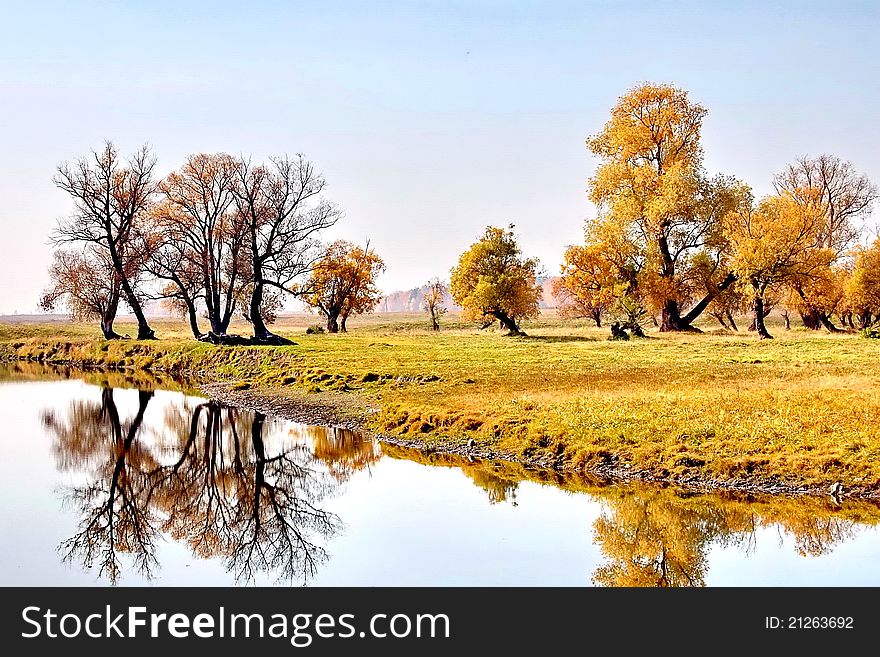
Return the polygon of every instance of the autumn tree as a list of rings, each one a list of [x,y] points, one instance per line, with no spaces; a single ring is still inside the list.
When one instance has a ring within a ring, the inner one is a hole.
[[[642,325],[649,316],[644,290],[640,284],[646,262],[617,223],[589,223],[585,232],[585,244],[571,246],[566,250],[560,276],[554,286],[554,290],[561,300],[561,311],[564,316],[592,317],[598,326],[604,313],[617,320],[617,328],[631,331],[638,336],[644,336]]]
[[[448,292],[448,286],[436,277],[428,282],[424,293],[423,304],[423,308],[430,318],[432,330],[436,331],[440,331],[440,318],[449,311],[444,305],[445,299]]]
[[[726,236],[731,245],[731,265],[743,288],[752,299],[754,329],[763,340],[772,338],[765,326],[765,297],[769,288],[785,284],[796,287],[824,274],[834,256],[833,250],[825,246],[822,237],[824,222],[822,214],[814,205],[804,205],[789,193],[766,198],[756,205],[746,202],[725,217]]]
[[[235,193],[239,180],[238,164],[229,154],[191,154],[180,169],[168,175],[160,184],[162,199],[152,212],[159,241],[150,268],[154,275],[172,284],[171,296],[181,300],[187,309],[194,335],[202,337],[194,314],[196,298],[200,298],[205,306],[211,332],[219,337],[225,335],[235,311],[241,288],[248,282],[245,254],[246,224],[235,205]]]
[[[327,319],[327,332],[336,333],[345,329],[345,321],[349,316],[372,311],[378,303],[381,297],[375,283],[377,277],[385,268],[384,262],[369,246],[362,248],[343,240],[338,240],[328,246],[321,257],[313,264],[310,277],[304,288],[308,292],[304,299]]]
[[[815,157],[801,157],[773,179],[777,193],[788,193],[810,212],[821,214],[822,225],[818,233],[818,245],[833,252],[833,256],[825,276],[817,276],[795,284],[793,288],[800,299],[798,310],[806,327],[814,329],[824,327],[832,332],[838,330],[829,318],[842,298],[842,289],[834,279],[832,268],[843,261],[862,233],[864,219],[868,217],[879,192],[865,175],[857,172],[852,164],[829,154],[822,154]]]
[[[269,331],[264,320],[264,299],[267,289],[296,294],[304,293],[295,283],[310,273],[314,262],[321,254],[318,233],[335,224],[342,214],[338,207],[322,196],[327,183],[311,163],[300,154],[291,159],[286,156],[271,159],[268,165],[254,165],[248,160],[240,160],[237,171],[238,181],[235,192],[236,207],[244,226],[249,283],[251,292],[246,315],[253,325],[255,339],[262,342],[277,341],[277,337]]]
[[[105,339],[119,338],[113,327],[119,306],[121,291],[120,279],[116,274],[105,250],[99,250],[90,245],[82,251],[59,250],[54,253],[53,262],[49,270],[51,285],[44,291],[39,304],[42,310],[49,311],[57,309],[59,305],[64,305],[74,319],[80,321],[98,319]]]
[[[653,309],[661,315],[660,329],[664,331],[693,330],[692,325],[716,296],[734,283],[734,276],[724,265],[721,220],[744,193],[744,186],[725,176],[709,178],[704,170],[700,133],[706,110],[689,99],[685,91],[666,85],[645,84],[631,90],[619,99],[602,131],[587,142],[589,148],[601,161],[589,184],[589,197],[599,208],[599,215],[591,224],[611,224],[640,262],[637,285]],[[710,264],[709,271],[694,271]]]
[[[559,303],[558,311],[563,318],[590,318],[600,328],[602,316],[607,313],[619,295],[623,293],[621,272],[615,267],[613,261],[606,257],[601,245],[595,243],[582,246],[578,245],[571,246],[566,250],[560,276],[553,282],[553,292]]]
[[[462,307],[464,317],[484,323],[497,321],[512,335],[523,335],[517,321],[538,317],[539,312],[538,305],[543,290],[536,282],[538,259],[524,257],[518,245],[511,225],[506,229],[489,226],[477,242],[473,243],[459,258],[458,264],[451,270],[450,289],[453,300]]]
[[[138,324],[137,339],[153,339],[155,335],[144,314],[137,286],[137,275],[142,269],[147,255],[144,250],[143,230],[149,204],[155,191],[153,176],[155,161],[148,147],[144,146],[123,163],[112,142],[107,142],[102,150],[74,162],[60,165],[53,180],[56,186],[73,198],[74,211],[68,218],[61,220],[53,234],[55,244],[88,244],[105,255],[119,281],[122,296],[136,317]]]
[[[863,247],[856,250],[852,272],[845,281],[845,287],[846,301],[849,311],[856,319],[860,328],[867,328],[880,321],[880,239],[873,242],[869,247]]]

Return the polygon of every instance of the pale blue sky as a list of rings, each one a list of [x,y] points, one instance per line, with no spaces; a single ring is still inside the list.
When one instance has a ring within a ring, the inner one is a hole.
[[[32,311],[45,283],[50,253],[46,235],[70,204],[50,183],[55,166],[111,139],[126,152],[147,141],[154,146],[162,173],[178,166],[188,152],[253,153],[255,157],[303,151],[326,174],[330,196],[344,207],[347,215],[331,235],[359,241],[369,238],[389,266],[380,284],[387,291],[419,285],[433,275],[446,276],[459,254],[487,224],[516,223],[526,253],[539,257],[549,273],[556,273],[565,245],[581,240],[584,218],[592,213],[584,192],[594,165],[585,148],[584,138],[600,129],[617,97],[639,81],[673,82],[710,110],[703,131],[708,170],[738,175],[762,194],[768,191],[772,174],[797,155],[827,151],[848,159],[880,184],[880,134],[878,130],[880,3],[876,2],[602,2],[334,2],[154,2],[4,2],[0,32],[0,313]]]

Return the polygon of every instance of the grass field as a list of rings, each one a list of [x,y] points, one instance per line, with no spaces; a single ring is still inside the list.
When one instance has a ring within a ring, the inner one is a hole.
[[[305,335],[305,328],[318,322],[314,315],[283,317],[274,329],[297,343],[289,347],[217,347],[192,341],[183,322],[155,321],[158,342],[101,341],[94,326],[69,323],[0,323],[0,356],[172,372],[206,380],[228,381],[236,388],[336,396],[355,407],[376,410],[364,416],[367,428],[388,435],[417,440],[440,450],[475,440],[474,449],[504,453],[524,461],[575,470],[602,468],[643,473],[658,478],[719,483],[751,480],[795,486],[826,486],[839,481],[849,490],[880,490],[880,342],[853,334],[831,335],[769,324],[777,340],[759,342],[751,332],[730,333],[707,323],[702,334],[650,334],[647,339],[611,343],[607,331],[578,321],[559,320],[550,313],[524,327],[529,337],[511,338],[494,331],[479,331],[450,317],[439,334],[427,330],[424,316],[379,314],[351,321],[348,335]],[[116,330],[134,334],[133,327],[121,323]]]

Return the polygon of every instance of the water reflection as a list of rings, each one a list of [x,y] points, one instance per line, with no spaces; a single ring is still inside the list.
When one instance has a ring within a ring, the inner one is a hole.
[[[880,523],[880,510],[876,504],[866,501],[846,501],[842,504],[832,498],[791,498],[734,494],[695,494],[669,488],[632,484],[608,485],[607,481],[576,474],[531,469],[513,463],[469,461],[456,456],[419,452],[386,445],[384,451],[387,456],[417,461],[434,466],[457,467],[479,487],[486,491],[491,503],[510,501],[514,504],[516,492],[521,482],[531,481],[589,495],[601,504],[601,513],[592,526],[592,539],[601,549],[603,560],[592,573],[591,580],[596,586],[633,587],[697,587],[706,585],[710,550],[715,547],[733,547],[747,554],[754,550],[758,530],[771,527],[793,539],[794,548],[800,556],[819,556],[830,553],[839,545],[854,538],[860,530]]]
[[[327,508],[348,508],[355,526],[361,512],[375,525],[361,542],[349,542],[347,555],[369,560],[377,549],[394,554],[394,541],[407,545],[397,527],[411,527],[424,534],[446,526],[440,516],[452,508],[444,496],[472,484],[485,494],[486,503],[455,511],[462,514],[460,527],[478,526],[477,537],[461,534],[449,551],[470,540],[510,548],[511,563],[537,546],[532,535],[549,529],[540,516],[564,497],[556,489],[578,495],[584,501],[562,520],[566,533],[590,538],[602,557],[576,571],[574,582],[604,586],[705,586],[719,561],[713,551],[720,548],[743,556],[752,555],[776,533],[791,558],[826,555],[880,521],[878,505],[865,501],[696,493],[654,486],[614,484],[582,475],[530,469],[513,463],[481,461],[384,445],[381,451],[373,440],[349,431],[289,424],[211,400],[157,391],[145,380],[131,380],[123,373],[88,374],[92,395],[41,413],[58,471],[65,473],[64,504],[77,519],[76,531],[58,546],[66,561],[94,568],[113,583],[129,572],[159,575],[159,547],[170,538],[197,558],[219,560],[240,584],[271,578],[290,583],[308,583],[328,559],[328,544],[341,532],[342,520]],[[381,457],[459,470],[465,477],[448,479],[386,461],[377,471],[384,484],[363,486],[364,478],[347,485],[358,472],[369,476]],[[515,516],[532,520],[524,527],[520,519],[516,534],[492,533],[494,518],[510,517],[504,508],[518,505]],[[69,373],[21,368],[0,378],[65,378]],[[398,502],[407,492],[403,485],[423,487],[432,495],[416,507]],[[329,501],[345,486],[363,496],[354,507]],[[536,488],[524,482],[551,486],[554,494],[536,504]],[[490,524],[470,525],[470,512]],[[593,513],[589,524],[577,513]]]
[[[346,435],[335,441],[332,434],[323,437],[319,457],[301,437],[284,430],[261,413],[232,408],[215,401],[194,402],[190,397],[167,407],[163,427],[150,431],[144,427],[144,416],[154,392],[139,390],[137,410],[131,418],[122,419],[112,388],[102,388],[100,401],[73,401],[64,412],[45,411],[42,423],[53,438],[53,449],[59,469],[86,474],[86,481],[63,491],[65,502],[79,515],[79,530],[59,547],[66,560],[99,567],[100,573],[116,583],[121,573],[120,554],[129,555],[135,568],[149,578],[157,566],[156,543],[163,534],[188,545],[194,555],[207,558],[220,557],[239,582],[251,582],[260,573],[270,573],[285,581],[308,581],[327,558],[325,543],[340,530],[340,518],[322,509],[321,504],[353,470],[369,463],[363,446]],[[331,468],[321,467],[321,461],[331,463]]]

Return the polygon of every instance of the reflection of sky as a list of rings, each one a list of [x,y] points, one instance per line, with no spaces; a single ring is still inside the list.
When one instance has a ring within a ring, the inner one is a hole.
[[[519,484],[515,503],[490,504],[486,494],[457,468],[429,468],[412,462],[386,458],[355,474],[322,508],[340,515],[346,527],[328,546],[330,558],[312,582],[321,585],[590,585],[592,571],[604,561],[599,546],[592,544],[593,523],[603,509],[591,498],[528,482]],[[72,398],[100,399],[100,390],[74,381],[30,383],[0,383],[0,415],[5,421],[0,437],[3,447],[0,471],[0,585],[85,585],[97,583],[97,572],[62,563],[55,546],[77,530],[73,512],[61,508],[57,492],[62,486],[81,482],[81,477],[57,473],[50,439],[41,427],[40,412],[51,403],[63,411]],[[795,552],[792,538],[771,527],[757,529],[753,551],[747,555],[741,547],[710,547],[707,585],[880,585],[880,531],[868,528],[822,557],[802,557]],[[182,585],[221,585],[235,583],[219,560],[194,560],[185,544],[168,540],[158,544],[159,568],[152,583]],[[178,393],[158,392],[149,405],[143,424],[149,429],[162,426],[168,404],[179,400]],[[117,389],[114,395],[124,422],[137,409],[137,392]],[[273,424],[267,448],[304,437],[283,423]],[[148,583],[132,571],[123,570],[121,584],[135,585]],[[255,583],[272,585],[273,579],[262,575]]]
[[[758,528],[754,554],[744,559],[742,551],[734,547],[713,547],[708,556],[710,567],[705,583],[711,586],[880,586],[880,566],[877,559],[880,554],[880,530],[876,527],[861,527],[856,539],[836,545],[831,553],[819,557],[801,556],[795,553],[791,537],[780,537],[777,527]]]

